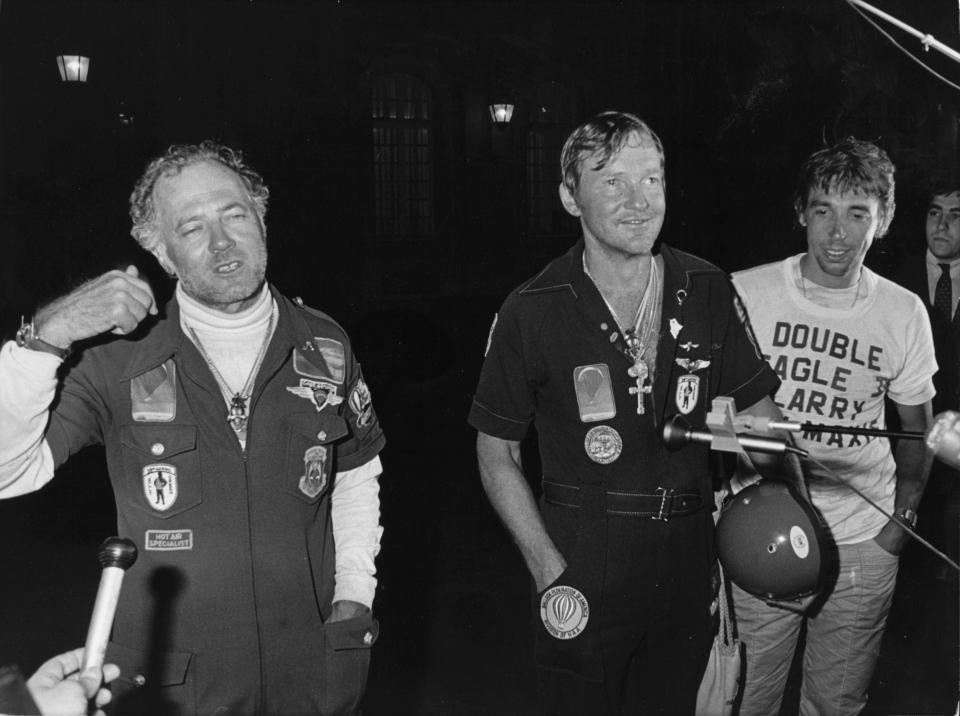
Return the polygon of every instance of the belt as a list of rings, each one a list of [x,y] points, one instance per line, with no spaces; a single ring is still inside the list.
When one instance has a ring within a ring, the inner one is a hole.
[[[606,491],[606,513],[611,514],[647,517],[657,520],[666,521],[673,517],[681,517],[690,515],[699,511],[703,505],[702,496],[697,492],[680,492],[670,488],[658,487],[654,494],[634,493],[615,491]],[[543,498],[551,504],[576,508],[580,506],[580,488],[544,480],[543,485]]]

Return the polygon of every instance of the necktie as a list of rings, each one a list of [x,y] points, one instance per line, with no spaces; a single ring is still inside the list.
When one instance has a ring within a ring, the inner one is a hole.
[[[952,290],[950,272],[950,265],[947,263],[939,263],[938,265],[941,270],[941,275],[938,280],[935,288],[934,299],[934,307],[938,310],[946,317],[948,321],[952,318]]]

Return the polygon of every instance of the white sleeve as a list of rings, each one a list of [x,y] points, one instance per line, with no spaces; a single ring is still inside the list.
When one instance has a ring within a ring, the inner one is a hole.
[[[349,600],[372,607],[377,581],[375,577],[375,558],[380,550],[380,539],[383,531],[380,525],[379,476],[383,471],[379,456],[375,457],[358,468],[336,473],[331,501],[331,511],[336,559],[334,601]]]
[[[0,442],[0,498],[14,497],[38,490],[53,478],[55,466],[51,450],[43,436],[49,419],[49,408],[56,394],[57,384],[57,371],[63,360],[54,355],[19,347],[12,340],[0,347],[0,434],[3,438]]]

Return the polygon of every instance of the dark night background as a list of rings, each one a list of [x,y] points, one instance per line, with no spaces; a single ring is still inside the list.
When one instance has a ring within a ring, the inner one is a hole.
[[[732,271],[803,250],[789,207],[793,181],[801,160],[823,143],[850,134],[880,143],[897,163],[897,219],[867,263],[885,271],[923,243],[920,197],[929,177],[955,170],[960,94],[908,59],[843,1],[431,2],[284,1],[184,2],[2,0],[0,7],[0,335],[11,338],[23,313],[108,269],[135,262],[164,296],[172,286],[128,235],[127,196],[146,161],[173,143],[215,138],[243,150],[271,187],[269,278],[283,290],[335,316],[352,333],[388,439],[382,488],[384,537],[376,611],[383,626],[371,673],[367,714],[525,713],[534,708],[525,569],[481,493],[466,416],[492,315],[507,292],[576,239],[577,225],[555,200],[559,142],[578,122],[599,111],[616,108],[640,114],[659,133],[667,149],[668,241]],[[82,643],[99,575],[95,548],[114,531],[111,492],[95,450],[79,456],[41,493],[0,503],[0,661],[33,670],[45,657]],[[953,713],[956,702],[956,583],[933,580],[934,566],[913,550],[903,560],[901,584],[871,695],[870,713]],[[371,96],[384,77],[414,76],[430,97],[429,228],[418,232],[386,232],[379,225]],[[877,0],[877,6],[954,48],[960,45],[955,1]],[[87,84],[61,84],[54,57],[64,51],[92,57]],[[953,81],[960,82],[960,66],[886,25],[911,52]],[[516,104],[512,123],[493,127],[486,108],[492,99]],[[547,148],[545,184],[533,182],[537,141]],[[537,213],[536,186],[549,186],[550,211]]]

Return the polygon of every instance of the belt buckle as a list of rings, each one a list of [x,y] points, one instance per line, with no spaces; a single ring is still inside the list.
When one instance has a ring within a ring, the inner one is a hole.
[[[667,522],[672,514],[674,489],[658,487],[655,492],[661,494],[661,499],[658,514],[652,517],[652,519]]]

